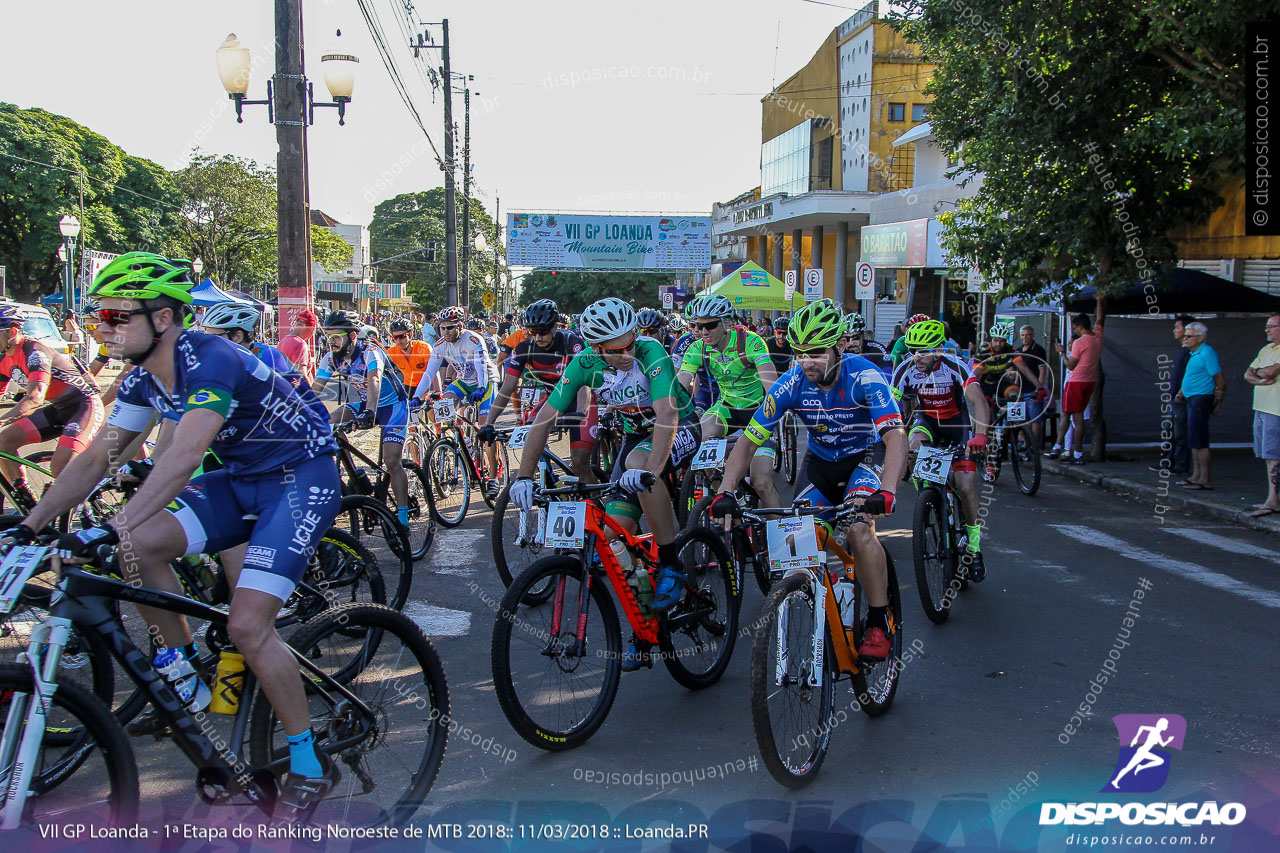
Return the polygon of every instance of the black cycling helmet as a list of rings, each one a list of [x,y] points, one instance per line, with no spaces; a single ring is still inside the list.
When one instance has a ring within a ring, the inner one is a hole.
[[[784,316],[773,321],[773,330],[786,332],[790,322],[789,318]]]
[[[528,328],[545,328],[554,327],[559,320],[560,316],[556,303],[548,298],[532,302],[524,311],[520,319],[521,325]]]
[[[323,325],[324,329],[340,329],[350,331],[357,331],[358,327],[345,312],[339,311],[332,311],[326,318]]]
[[[473,317],[468,320],[466,325],[469,330],[477,331],[483,328],[483,321],[478,317]]]
[[[656,329],[665,327],[667,323],[665,315],[659,310],[652,308],[642,308],[637,313],[638,324],[641,329]]]
[[[391,322],[389,329],[392,333],[401,332],[412,332],[412,326],[408,321],[402,318],[397,318]]]

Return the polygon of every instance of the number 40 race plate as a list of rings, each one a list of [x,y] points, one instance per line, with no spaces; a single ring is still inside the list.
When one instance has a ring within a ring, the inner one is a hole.
[[[547,508],[544,542],[545,547],[575,549],[582,548],[585,543],[585,517],[586,505],[581,502],[552,502]]]

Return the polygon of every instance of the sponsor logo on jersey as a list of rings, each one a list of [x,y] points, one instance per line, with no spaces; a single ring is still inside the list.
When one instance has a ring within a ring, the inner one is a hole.
[[[246,565],[251,565],[269,569],[273,567],[276,551],[276,549],[263,546],[248,546],[243,562]]]
[[[775,398],[771,392],[764,397],[764,413],[767,419],[771,419],[775,417],[777,407]]]
[[[661,375],[662,371],[662,365],[657,365],[647,372],[648,377],[652,379],[656,379]]]

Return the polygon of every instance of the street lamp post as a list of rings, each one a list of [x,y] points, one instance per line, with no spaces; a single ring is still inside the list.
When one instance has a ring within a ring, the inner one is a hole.
[[[250,53],[232,33],[215,52],[218,75],[229,97],[235,102],[238,121],[242,121],[242,107],[251,104],[267,105],[269,121],[275,125],[277,138],[278,293],[282,313],[287,303],[293,310],[281,318],[282,327],[292,321],[294,314],[313,305],[314,293],[312,287],[306,133],[308,125],[314,122],[315,107],[337,108],[340,125],[345,124],[345,106],[351,101],[357,57],[339,50],[327,51],[320,58],[332,103],[315,102],[312,85],[305,80],[301,0],[275,0],[276,74],[267,86],[267,98],[262,101],[247,100],[251,67]]]
[[[63,299],[64,313],[69,317],[74,307],[74,276],[73,272],[75,253],[75,244],[81,230],[81,223],[74,215],[66,214],[58,222],[60,234],[63,238],[64,264],[64,282]]]
[[[203,261],[198,256],[191,262],[191,267],[197,284],[200,284],[201,276],[204,266]]]

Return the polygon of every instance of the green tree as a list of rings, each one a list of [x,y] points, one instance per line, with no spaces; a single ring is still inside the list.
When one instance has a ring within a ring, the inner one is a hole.
[[[1050,281],[1072,290],[1090,279],[1108,292],[1155,276],[1158,267],[1171,267],[1176,253],[1169,229],[1188,221],[1203,221],[1220,203],[1214,184],[1242,167],[1244,138],[1240,22],[1265,16],[1259,6],[1236,0],[1207,4],[1158,0],[1154,3],[979,0],[908,0],[896,25],[938,66],[927,91],[935,97],[929,115],[942,151],[963,163],[957,175],[984,175],[976,195],[943,216],[945,249],[976,264],[989,279],[1003,281],[1006,294],[1037,296]],[[1263,3],[1274,11],[1276,0]]]
[[[426,310],[437,310],[445,305],[445,224],[443,187],[420,192],[401,194],[377,204],[370,226],[371,253],[375,261],[435,245],[437,249],[435,261],[429,261],[426,252],[411,254],[378,265],[378,280],[389,282],[406,282],[410,297]],[[479,309],[482,295],[490,290],[493,271],[493,252],[491,248],[482,254],[472,251],[470,265],[471,299],[473,309]],[[470,210],[473,235],[478,231],[488,236],[493,234],[493,220],[478,199],[471,199]],[[461,203],[458,207],[459,272],[461,276]]]
[[[56,253],[62,241],[56,224],[63,214],[72,213],[83,223],[77,246],[119,252],[137,248],[164,250],[177,223],[178,199],[173,182],[163,168],[149,161],[128,155],[103,137],[67,118],[38,109],[20,109],[13,105],[0,103],[0,263],[6,266],[8,284],[17,298],[28,301],[58,289],[63,269]]]
[[[276,249],[276,192],[274,171],[248,160],[228,155],[217,157],[196,152],[186,167],[174,173],[174,180],[182,196],[181,227],[175,246],[176,253],[189,258],[198,256],[204,261],[204,274],[221,283],[234,281],[275,283],[278,279]]]
[[[326,271],[332,272],[347,266],[352,262],[352,246],[337,235],[319,226],[312,224],[310,228],[311,252],[313,261],[320,264]]]
[[[523,276],[520,291],[520,302],[522,306],[539,299],[553,299],[562,313],[579,313],[586,305],[608,296],[615,296],[637,307],[659,307],[659,286],[674,283],[674,278],[659,275],[630,273],[621,271],[600,273],[567,270],[554,272],[545,270],[538,270]]]

